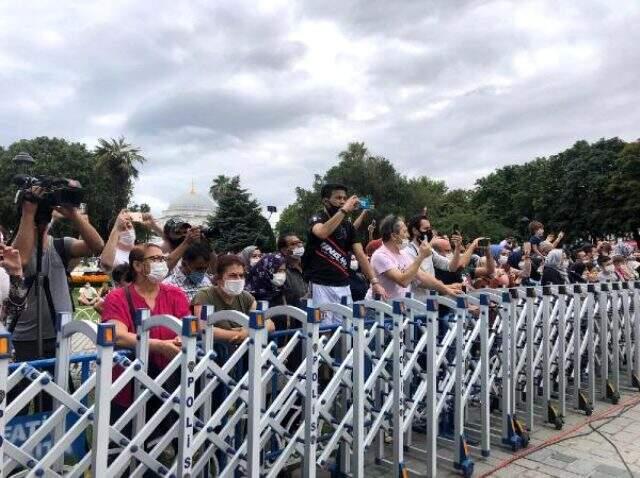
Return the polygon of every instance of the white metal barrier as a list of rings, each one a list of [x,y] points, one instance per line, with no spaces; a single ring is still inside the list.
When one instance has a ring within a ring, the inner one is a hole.
[[[619,401],[621,390],[639,389],[640,282],[502,290],[483,290],[455,299],[433,295],[423,304],[410,296],[387,303],[375,300],[313,307],[309,302],[305,311],[285,305],[256,311],[247,316],[236,311],[216,311],[204,305],[201,317],[149,316],[148,311],[138,311],[136,319],[138,342],[133,358],[114,350],[114,326],[71,320],[69,314],[61,314],[58,329],[58,351],[54,376],[23,363],[9,376],[10,336],[0,329],[0,478],[19,473],[26,476],[81,476],[89,469],[93,476],[143,476],[151,472],[161,476],[276,476],[296,468],[309,478],[322,468],[362,478],[367,453],[398,478],[409,471],[404,455],[407,449],[422,455],[428,476],[436,476],[439,467],[452,467],[470,477],[476,459],[483,459],[497,446],[514,450],[527,446],[530,431],[539,425],[561,428],[568,408],[590,415],[599,400]],[[5,433],[13,418],[41,392],[54,398],[53,410],[21,444],[13,443]],[[69,390],[70,337],[81,332],[97,346],[96,370],[74,391]],[[156,375],[150,366],[151,328],[164,326],[179,336],[180,352]],[[250,331],[241,344],[222,344],[215,340],[215,327],[228,320]],[[265,323],[276,316],[286,316],[300,327],[268,337]],[[111,414],[113,398],[131,388],[133,400],[115,416]],[[341,325],[327,331],[320,326],[325,312],[342,318]],[[80,438],[88,442],[84,453],[65,456],[72,443]],[[30,383],[16,398],[7,403],[8,393],[24,378]],[[53,444],[43,455],[35,453],[40,443],[53,436]],[[112,365],[117,366],[121,374],[112,380]]]

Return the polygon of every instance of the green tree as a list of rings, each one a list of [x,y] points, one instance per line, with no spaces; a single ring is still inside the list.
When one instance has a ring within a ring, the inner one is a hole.
[[[106,193],[111,193],[111,199],[109,206],[112,211],[119,211],[127,207],[133,193],[133,184],[139,175],[138,166],[143,164],[146,160],[142,155],[140,149],[126,142],[124,137],[107,140],[100,138],[94,152],[96,159],[97,172],[107,177],[108,181],[102,184],[107,187]]]
[[[261,209],[256,200],[251,197],[247,190],[240,187],[240,180],[238,176],[229,178],[225,176],[218,176],[214,183],[227,185],[221,190],[217,190],[215,197],[218,203],[218,208],[215,214],[209,218],[208,223],[216,238],[212,243],[217,252],[237,252],[250,245],[256,245],[266,251],[273,251],[275,247],[275,239],[273,231],[268,221],[261,213]]]

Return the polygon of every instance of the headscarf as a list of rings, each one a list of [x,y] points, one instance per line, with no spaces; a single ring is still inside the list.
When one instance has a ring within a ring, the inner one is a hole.
[[[241,251],[239,255],[241,259],[244,263],[248,270],[251,267],[250,262],[251,257],[252,253],[259,247],[253,245],[245,247],[242,251]]]
[[[559,272],[563,279],[564,283],[567,283],[567,272],[563,264],[563,251],[560,249],[554,249],[546,255],[546,259],[544,265],[545,268],[549,268]]]
[[[273,274],[285,264],[285,258],[279,253],[270,253],[262,256],[259,262],[249,271],[246,288],[252,293],[257,300],[265,300],[270,301],[282,291],[272,284]]]

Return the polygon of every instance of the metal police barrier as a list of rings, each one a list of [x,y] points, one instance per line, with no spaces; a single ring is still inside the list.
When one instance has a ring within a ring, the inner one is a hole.
[[[530,432],[539,425],[561,428],[568,410],[590,414],[602,399],[616,403],[622,392],[638,391],[640,372],[640,282],[478,291],[456,299],[432,295],[425,304],[409,296],[387,303],[373,299],[354,304],[306,305],[306,311],[288,306],[265,307],[248,315],[204,306],[200,317],[149,316],[149,311],[137,311],[137,345],[133,359],[114,351],[114,326],[71,320],[68,314],[61,315],[58,330],[58,349],[54,377],[24,362],[9,375],[10,336],[0,328],[0,477],[21,474],[25,476],[80,476],[90,470],[93,476],[142,476],[151,472],[160,476],[276,476],[299,468],[303,476],[314,477],[319,469],[362,477],[367,454],[394,476],[405,476],[410,471],[404,457],[407,450],[421,457],[428,477],[449,466],[470,477],[476,460],[482,460],[497,446],[515,451],[528,445]],[[53,410],[25,440],[15,443],[5,434],[12,419],[41,392],[53,397]],[[70,336],[82,332],[97,346],[96,366],[76,391],[69,391]],[[154,372],[150,354],[156,343],[148,337],[155,326],[173,330],[178,354]],[[216,327],[230,325],[248,329],[247,336],[234,345],[217,341]],[[268,334],[269,319],[286,315],[298,328]],[[320,323],[326,312],[342,318],[340,327],[324,328]],[[30,384],[7,404],[7,394],[25,377]],[[84,450],[65,456],[73,443],[81,438],[91,443]],[[127,407],[112,408],[113,400],[129,393]],[[42,453],[35,452],[47,439],[52,444]]]

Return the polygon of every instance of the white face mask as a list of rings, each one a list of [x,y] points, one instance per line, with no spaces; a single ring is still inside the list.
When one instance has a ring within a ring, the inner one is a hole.
[[[292,252],[292,256],[297,258],[301,258],[304,254],[305,250],[304,246],[298,246],[300,247],[296,247]]]
[[[606,272],[611,273],[615,271],[615,267],[612,265],[606,265],[604,269]]]
[[[274,274],[273,273],[273,277],[271,281],[273,285],[277,287],[281,287],[285,283],[286,279],[286,273],[284,272],[278,272]]]
[[[249,263],[251,267],[254,267],[260,260],[260,258],[250,258],[250,259]]]
[[[245,287],[245,279],[230,279],[224,281],[223,289],[225,293],[229,295],[234,296],[240,295],[243,291]]]
[[[350,266],[351,270],[355,271],[358,269],[359,265],[358,261],[354,259],[350,261]]]
[[[161,282],[165,279],[168,273],[168,264],[164,261],[162,262],[152,262],[150,265],[150,269],[147,277],[152,283],[157,284]]]
[[[503,255],[502,254],[499,258],[498,262],[500,266],[502,266],[506,265],[508,261],[508,257]]]
[[[409,246],[410,240],[405,238],[405,240],[404,238],[399,246],[398,246],[400,250],[402,250]]]
[[[133,246],[135,243],[136,235],[135,230],[132,228],[120,233],[119,237],[119,241],[122,245],[129,246]]]

